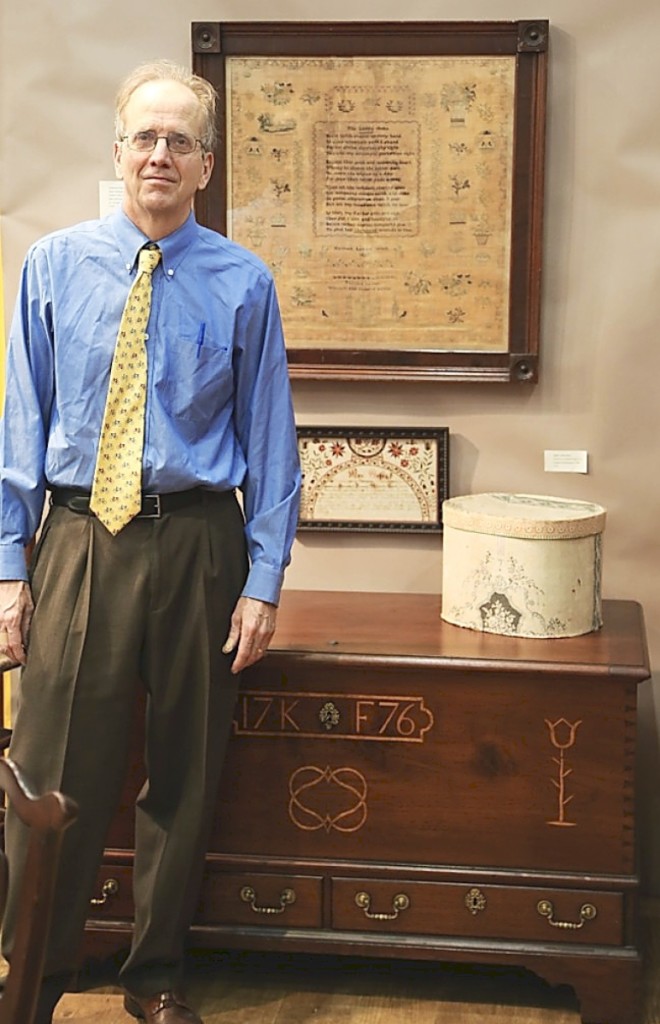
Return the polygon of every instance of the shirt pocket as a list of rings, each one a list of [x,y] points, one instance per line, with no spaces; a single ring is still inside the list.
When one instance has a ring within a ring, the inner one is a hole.
[[[178,420],[192,423],[199,429],[210,428],[220,412],[233,399],[232,345],[226,337],[220,337],[213,325],[195,318],[184,310],[178,310],[174,318],[174,329],[169,324],[162,350],[162,373],[156,381],[155,388],[167,413]]]

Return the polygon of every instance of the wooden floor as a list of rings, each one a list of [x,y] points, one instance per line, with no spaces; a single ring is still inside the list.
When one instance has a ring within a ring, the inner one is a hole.
[[[569,992],[553,992],[522,972],[449,966],[415,965],[308,958],[288,959],[276,956],[203,954],[194,958],[188,973],[188,997],[207,1024],[478,1024],[580,1024],[575,1000]],[[54,1017],[56,1024],[110,1024],[128,1021],[117,989],[107,986],[86,993],[65,995]]]
[[[501,968],[353,960],[349,958],[287,957],[279,955],[202,952],[190,957],[187,975],[188,998],[207,1024],[581,1024],[576,1001],[570,989],[552,989],[525,971]],[[95,986],[86,992],[65,994],[56,1011],[53,1024],[127,1024],[132,1019],[123,1011],[122,998],[107,970],[85,978],[83,984]],[[650,938],[643,1024],[660,1024],[660,921],[657,940]]]

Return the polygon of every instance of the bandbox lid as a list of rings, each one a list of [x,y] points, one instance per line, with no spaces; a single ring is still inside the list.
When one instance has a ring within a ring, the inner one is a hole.
[[[484,493],[459,496],[445,500],[442,507],[443,526],[461,530],[517,538],[543,540],[559,540],[585,537],[602,532],[605,526],[606,510],[600,505],[583,501],[543,495],[508,493]]]

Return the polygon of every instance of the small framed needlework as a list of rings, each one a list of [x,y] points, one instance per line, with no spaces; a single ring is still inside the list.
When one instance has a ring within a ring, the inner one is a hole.
[[[299,530],[343,530],[398,533],[441,531],[441,504],[448,496],[448,429],[343,428],[341,427],[298,427],[298,440],[303,476]]]

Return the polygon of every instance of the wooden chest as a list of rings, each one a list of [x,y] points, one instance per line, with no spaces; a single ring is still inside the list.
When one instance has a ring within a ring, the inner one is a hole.
[[[429,595],[288,592],[284,595],[275,642],[266,659],[243,676],[191,945],[336,953],[521,965],[550,981],[574,986],[585,1023],[631,1024],[636,1018],[640,972],[635,920],[638,883],[635,858],[634,779],[637,684],[649,676],[642,612],[635,602],[604,601],[601,631],[569,639],[531,640],[465,630],[440,620],[440,598]],[[110,836],[87,931],[87,953],[97,956],[129,945],[134,800],[143,780],[138,734],[132,770]]]

